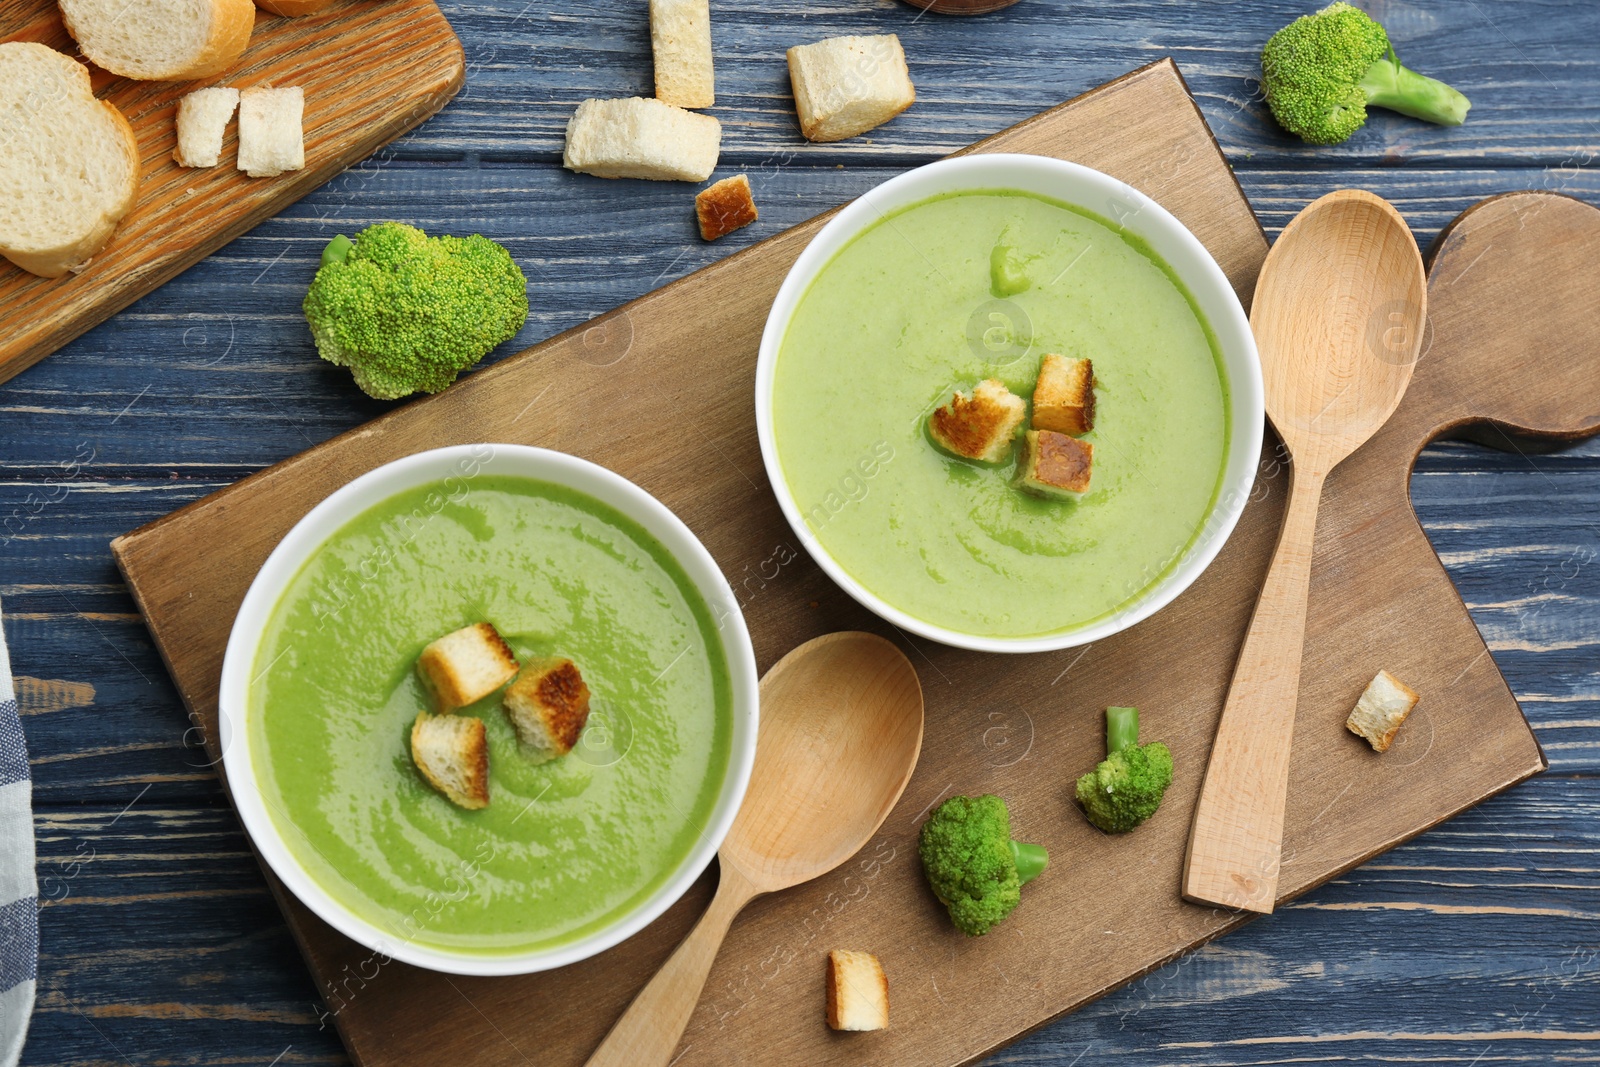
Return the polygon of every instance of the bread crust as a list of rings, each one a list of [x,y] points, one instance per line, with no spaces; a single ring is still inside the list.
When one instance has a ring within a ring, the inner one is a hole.
[[[741,173],[721,180],[699,192],[696,197],[696,213],[701,237],[707,241],[713,241],[757,220],[759,216],[747,176]]]
[[[255,0],[256,6],[270,13],[290,17],[297,17],[316,13],[325,9],[333,4],[336,0]]]
[[[827,962],[826,997],[826,1018],[828,1026],[835,1030],[859,1032],[886,1029],[889,1023],[889,990],[886,975],[878,958],[870,953],[838,949],[829,951]]]
[[[1017,430],[1025,416],[1025,404],[996,379],[985,379],[969,395],[958,390],[946,404],[936,409],[928,418],[929,433],[938,445],[955,454],[982,462],[997,463],[1005,458]]]
[[[175,81],[200,79],[219,73],[233,66],[248,45],[256,15],[254,0],[210,0],[212,15],[210,29],[204,46],[188,63],[175,67],[139,71],[97,52],[91,43],[85,44],[86,29],[74,15],[72,3],[59,3],[65,27],[90,61],[113,74],[137,80]]]

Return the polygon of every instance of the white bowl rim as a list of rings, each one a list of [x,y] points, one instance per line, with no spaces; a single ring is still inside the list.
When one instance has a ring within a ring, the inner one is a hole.
[[[791,267],[773,301],[760,342],[755,387],[757,433],[765,469],[784,516],[817,564],[856,601],[898,628],[947,645],[985,652],[1026,653],[1060,650],[1101,641],[1146,619],[1185,591],[1212,562],[1233,531],[1252,492],[1263,439],[1265,415],[1263,384],[1259,357],[1246,314],[1223,270],[1192,232],[1154,200],[1127,183],[1089,167],[1053,157],[1014,153],[977,153],[938,160],[886,180],[841,209],[809,242]],[[802,297],[823,268],[852,240],[886,215],[945,193],[993,191],[1024,191],[1082,207],[1105,219],[1116,214],[1124,227],[1150,244],[1189,290],[1216,339],[1230,400],[1230,437],[1217,498],[1198,536],[1162,575],[1127,604],[1085,626],[1041,634],[1005,637],[967,633],[924,621],[886,602],[850,575],[811,532],[783,474],[773,435],[771,407],[776,361],[783,336]],[[1114,210],[1102,212],[1063,190],[1037,188],[1053,182],[1087,188]],[[1173,263],[1173,250],[1181,250],[1189,263]]]
[[[730,827],[746,792],[754,760],[758,720],[758,677],[752,644],[739,604],[720,567],[692,531],[665,505],[626,478],[590,461],[548,449],[516,444],[472,443],[429,449],[387,463],[345,484],[301,518],[269,555],[243,600],[228,640],[219,693],[219,734],[225,771],[236,809],[257,850],[288,889],[328,925],[382,956],[440,972],[477,976],[523,974],[564,966],[605,951],[641,930],[677,901],[707,867]],[[407,489],[457,476],[469,460],[478,460],[487,474],[530,478],[572,488],[604,503],[647,530],[684,570],[712,613],[727,662],[733,718],[730,750],[724,780],[706,827],[676,870],[637,906],[608,925],[572,942],[522,952],[486,954],[419,944],[389,933],[336,899],[305,870],[286,843],[263,798],[253,763],[249,728],[249,680],[264,627],[283,592],[313,551],[357,515]]]

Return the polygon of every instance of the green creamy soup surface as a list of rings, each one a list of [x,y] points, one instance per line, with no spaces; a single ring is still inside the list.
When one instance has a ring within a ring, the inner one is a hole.
[[[1229,401],[1216,342],[1187,291],[1147,244],[1087,211],[1035,195],[1000,190],[952,194],[918,203],[878,221],[839,252],[802,296],[777,355],[771,416],[783,476],[813,535],[854,580],[915,619],[985,637],[1039,635],[1081,627],[1136,599],[1174,565],[1201,531],[1219,491],[1229,434]],[[1070,501],[1037,499],[1013,487],[1014,457],[996,468],[949,457],[927,438],[926,417],[957,389],[968,390],[987,377],[1029,401],[1043,356],[1091,357],[1097,385],[1090,492]]]
[[[271,815],[295,857],[333,897],[399,940],[460,951],[503,953],[559,945],[603,927],[649,895],[678,869],[709,822],[730,759],[731,688],[725,655],[711,612],[677,562],[640,526],[585,494],[542,481],[477,474],[404,491],[356,517],[316,550],[273,610],[258,652],[248,713],[255,768]],[[490,806],[477,812],[458,809],[426,784],[409,757],[409,730],[427,699],[413,665],[434,638],[480,620],[494,623],[522,663],[534,655],[568,655],[578,664],[592,692],[591,717],[577,749],[562,759],[539,765],[525,759],[496,694],[460,712],[484,720],[490,751]]]

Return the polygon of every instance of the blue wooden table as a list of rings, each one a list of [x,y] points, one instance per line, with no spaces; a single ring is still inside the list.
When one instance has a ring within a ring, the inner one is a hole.
[[[891,0],[714,1],[719,105],[726,136],[719,174],[749,171],[762,212],[760,223],[712,246],[694,236],[690,186],[580,178],[559,168],[564,123],[581,98],[652,93],[643,0],[462,0],[444,5],[468,53],[467,89],[438,118],[0,388],[0,594],[34,770],[42,909],[38,1004],[26,1064],[292,1064],[345,1062],[317,996],[106,548],[109,539],[387,410],[316,358],[298,307],[323,245],[335,233],[394,218],[442,232],[481,232],[508,245],[531,279],[532,317],[499,358],[1161,55],[1175,55],[1265,226],[1273,234],[1307,201],[1338,186],[1365,186],[1393,200],[1425,243],[1458,212],[1494,192],[1540,187],[1600,202],[1600,5],[1584,0],[1372,0],[1410,65],[1460,86],[1475,102],[1468,125],[1448,131],[1381,113],[1346,146],[1312,150],[1279,134],[1258,98],[1256,54],[1270,32],[1310,6],[1297,1],[1026,0],[1003,14],[966,21],[923,15]],[[1600,442],[1547,455],[1504,454],[1452,443],[1425,452],[1412,484],[1419,513],[1551,759],[1550,771],[1266,918],[1023,1041],[994,1062],[1038,1064],[1251,1064],[1398,1060],[1434,1063],[1600,1063],[1600,541]],[[811,147],[796,132],[782,54],[789,45],[843,33],[893,32],[903,39],[920,97],[910,113],[859,140]]]

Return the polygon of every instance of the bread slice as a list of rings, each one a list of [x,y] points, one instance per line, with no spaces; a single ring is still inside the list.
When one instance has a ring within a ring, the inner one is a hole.
[[[304,91],[300,86],[279,88],[263,87],[242,90],[239,107],[239,141],[237,167],[251,177],[273,177],[285,172],[303,169],[305,160],[303,134]]]
[[[844,950],[831,950],[827,962],[826,1003],[827,1025],[837,1031],[873,1031],[887,1028],[889,1023],[889,994],[886,976],[878,958],[870,953]]]
[[[999,380],[987,379],[979,384],[970,395],[957,391],[948,403],[936,409],[929,417],[929,433],[939,446],[957,455],[984,462],[997,463],[1004,459],[1010,449],[1012,440],[1025,417],[1026,405]]]
[[[24,270],[45,277],[56,277],[81,267],[107,244],[116,225],[131,209],[137,197],[140,176],[138,146],[129,123],[113,105],[95,99],[86,67],[70,57],[38,43],[13,42],[0,45],[0,254]]]
[[[901,44],[896,34],[876,36],[844,36],[790,48],[787,57],[796,109],[804,137],[815,142],[832,142],[856,136],[889,121],[915,103],[915,93]]]
[[[655,99],[682,108],[708,108],[714,105],[714,74],[710,19],[709,0],[650,0],[649,11],[655,78]]]
[[[193,91],[180,100],[176,119],[177,141],[174,159],[181,167],[212,167],[219,163],[226,128],[239,103],[240,93],[236,88],[213,87]]]
[[[714,171],[720,149],[721,125],[715,118],[687,111],[657,100],[636,97],[610,100],[587,99],[578,106],[567,127],[564,165],[571,170],[608,178],[703,181]]]
[[[456,715],[430,715],[425,711],[418,714],[411,731],[410,744],[413,761],[426,780],[454,804],[469,810],[485,808],[489,802],[488,750],[485,724],[475,717]]]
[[[1036,495],[1061,499],[1076,499],[1089,490],[1092,471],[1093,446],[1088,442],[1052,430],[1028,430],[1024,436],[1018,457],[1017,486]]]
[[[1389,749],[1400,727],[1419,701],[1419,694],[1386,670],[1380,670],[1365,690],[1347,719],[1346,726],[1350,731],[1367,740],[1374,750],[1381,753]]]
[[[231,67],[247,47],[257,11],[251,0],[58,0],[66,27],[89,61],[118,76],[143,80],[189,80],[212,76]]]
[[[441,710],[447,711],[466,706],[491,694],[517,673],[517,663],[514,655],[491,623],[483,622],[447,634],[426,646],[416,662],[419,674]]]
[[[537,762],[566,756],[575,746],[588,719],[590,708],[590,690],[573,660],[557,657],[542,657],[528,661],[503,697],[504,708],[521,742],[531,750],[530,755]]]
[[[294,17],[316,13],[330,6],[336,0],[255,0],[256,6],[273,14]]]
[[[1095,403],[1093,370],[1091,359],[1076,359],[1048,353],[1043,358],[1033,397],[1032,425],[1035,429],[1052,431],[1077,436],[1093,430]]]
[[[744,173],[720,180],[696,194],[696,213],[701,237],[707,241],[713,241],[757,220],[759,216],[748,179]]]

